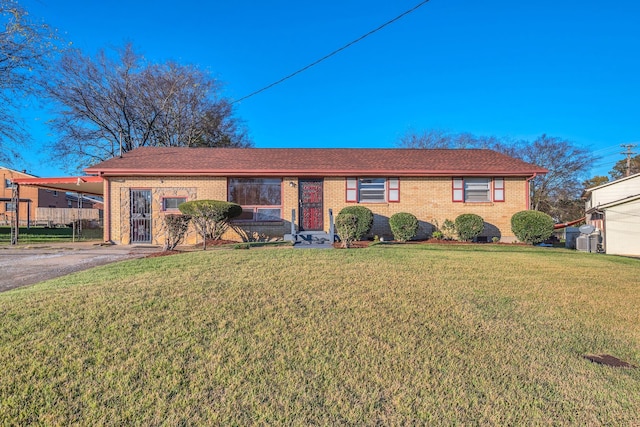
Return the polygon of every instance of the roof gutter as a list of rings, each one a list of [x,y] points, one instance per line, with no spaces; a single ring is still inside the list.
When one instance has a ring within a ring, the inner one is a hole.
[[[496,176],[515,177],[527,176],[530,172],[496,171],[468,171],[463,170],[429,171],[420,170],[402,171],[395,169],[373,171],[369,170],[216,170],[193,170],[161,169],[147,170],[119,169],[103,170],[85,169],[85,172],[103,177],[135,177],[164,176],[194,176],[227,177],[231,176],[242,177],[277,177],[290,176],[313,177],[359,177],[363,176],[378,177],[440,177],[463,176],[492,177]],[[539,173],[535,172],[533,178]]]

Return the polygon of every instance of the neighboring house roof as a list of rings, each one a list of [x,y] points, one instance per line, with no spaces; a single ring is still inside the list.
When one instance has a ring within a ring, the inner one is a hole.
[[[107,176],[197,175],[210,176],[306,176],[310,177],[333,176],[494,176],[527,176],[547,173],[546,169],[491,150],[479,149],[332,149],[277,148],[228,148],[142,147],[85,169],[85,173]]]
[[[610,208],[635,201],[639,199],[640,199],[640,194],[630,196],[626,198],[614,201],[594,207],[590,209],[589,209],[588,213],[593,211],[606,210]]]
[[[638,174],[635,174],[612,181],[607,182],[598,186],[585,189],[583,195],[583,197],[585,197],[587,193],[593,192],[594,190],[598,190],[612,185],[616,185],[622,182],[640,177],[640,173],[636,173]]]
[[[8,167],[0,166],[0,169],[6,170],[16,174],[19,174],[28,177],[37,177],[34,175],[30,174],[25,171],[20,171],[9,168]]]

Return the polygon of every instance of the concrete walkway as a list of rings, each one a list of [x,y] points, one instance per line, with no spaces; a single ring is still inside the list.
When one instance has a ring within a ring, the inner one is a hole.
[[[333,249],[333,245],[327,242],[325,243],[312,242],[302,241],[303,242],[298,242],[294,244],[293,248],[296,249]]]
[[[103,246],[95,242],[80,242],[78,243],[54,243],[8,246],[0,246],[0,292],[23,286],[30,285],[94,267],[132,258],[142,258],[152,253],[160,251],[162,247],[148,246],[109,245]]]

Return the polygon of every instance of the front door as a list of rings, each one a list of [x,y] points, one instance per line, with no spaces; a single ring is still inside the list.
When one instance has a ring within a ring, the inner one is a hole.
[[[152,216],[151,207],[151,190],[131,190],[130,195],[130,203],[131,207],[130,218],[130,230],[131,234],[130,243],[151,243],[151,220]]]
[[[323,179],[315,180],[299,180],[299,223],[300,231],[323,231]]]

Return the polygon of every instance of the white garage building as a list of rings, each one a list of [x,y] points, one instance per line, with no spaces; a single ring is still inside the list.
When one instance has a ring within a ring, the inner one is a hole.
[[[601,231],[603,239],[603,247],[607,254],[640,256],[640,173],[585,190],[587,223],[592,225]]]

